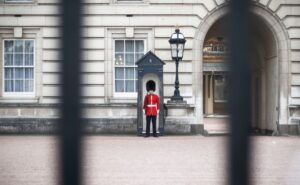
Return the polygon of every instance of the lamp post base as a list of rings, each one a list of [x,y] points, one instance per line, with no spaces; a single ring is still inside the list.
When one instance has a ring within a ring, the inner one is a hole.
[[[171,98],[171,100],[176,101],[182,101],[183,99],[183,97],[179,95],[173,95]]]
[[[172,95],[171,100],[167,101],[167,103],[176,104],[186,104],[187,103],[185,100],[184,101],[182,96],[173,96]]]

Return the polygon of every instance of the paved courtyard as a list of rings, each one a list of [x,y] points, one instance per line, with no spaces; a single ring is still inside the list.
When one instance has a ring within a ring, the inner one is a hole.
[[[85,161],[83,166],[85,175],[85,185],[125,185],[129,184],[142,185],[154,184],[165,185],[191,185],[198,184],[213,185],[226,184],[226,164],[227,160],[226,141],[229,138],[225,136],[212,137],[194,136],[166,136],[158,138],[145,138],[133,136],[89,136],[84,139],[85,146],[84,149],[85,153],[84,157]],[[56,184],[58,171],[57,156],[57,145],[58,141],[55,136],[0,136],[0,185],[52,185]],[[267,137],[257,136],[252,138],[252,174],[253,184],[258,185],[300,185],[300,137]]]

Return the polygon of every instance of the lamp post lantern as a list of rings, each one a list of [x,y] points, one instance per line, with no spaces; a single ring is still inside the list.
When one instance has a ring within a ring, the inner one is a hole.
[[[175,87],[174,94],[171,98],[171,101],[178,102],[182,102],[184,97],[180,96],[179,86],[178,71],[178,69],[179,61],[182,60],[184,51],[184,47],[186,40],[184,36],[180,31],[178,28],[174,31],[176,32],[172,34],[169,40],[170,45],[171,49],[171,55],[173,60],[175,60],[176,64],[176,72]]]

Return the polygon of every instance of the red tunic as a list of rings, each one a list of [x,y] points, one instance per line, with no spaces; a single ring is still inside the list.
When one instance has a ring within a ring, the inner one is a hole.
[[[157,114],[157,110],[160,110],[160,102],[159,97],[155,94],[149,94],[145,96],[144,101],[143,109],[145,109],[146,116],[150,116],[151,115],[156,116]],[[147,100],[148,98],[148,102]]]

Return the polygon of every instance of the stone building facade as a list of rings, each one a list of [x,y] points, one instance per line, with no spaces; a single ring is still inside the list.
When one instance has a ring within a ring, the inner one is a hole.
[[[224,0],[84,0],[83,7],[82,59],[81,82],[82,92],[83,116],[86,121],[88,131],[95,133],[113,132],[117,133],[136,132],[137,118],[137,70],[134,62],[150,50],[165,62],[163,83],[165,104],[168,109],[165,119],[165,131],[173,133],[204,133],[204,117],[211,116],[226,115],[226,95],[228,67],[226,63],[227,41],[225,31],[229,2]],[[2,133],[23,132],[51,132],[55,128],[55,124],[60,115],[58,110],[61,84],[60,80],[61,44],[59,0],[0,0],[0,75],[0,129]],[[252,92],[253,127],[265,131],[280,131],[284,133],[299,133],[298,127],[300,116],[300,0],[253,0],[251,4],[251,12],[256,19],[253,31],[255,38],[255,47],[253,51]],[[171,58],[168,40],[173,31],[177,25],[187,39],[183,60],[179,65],[180,92],[187,104],[168,104],[167,102],[173,94],[175,75],[175,65]]]

